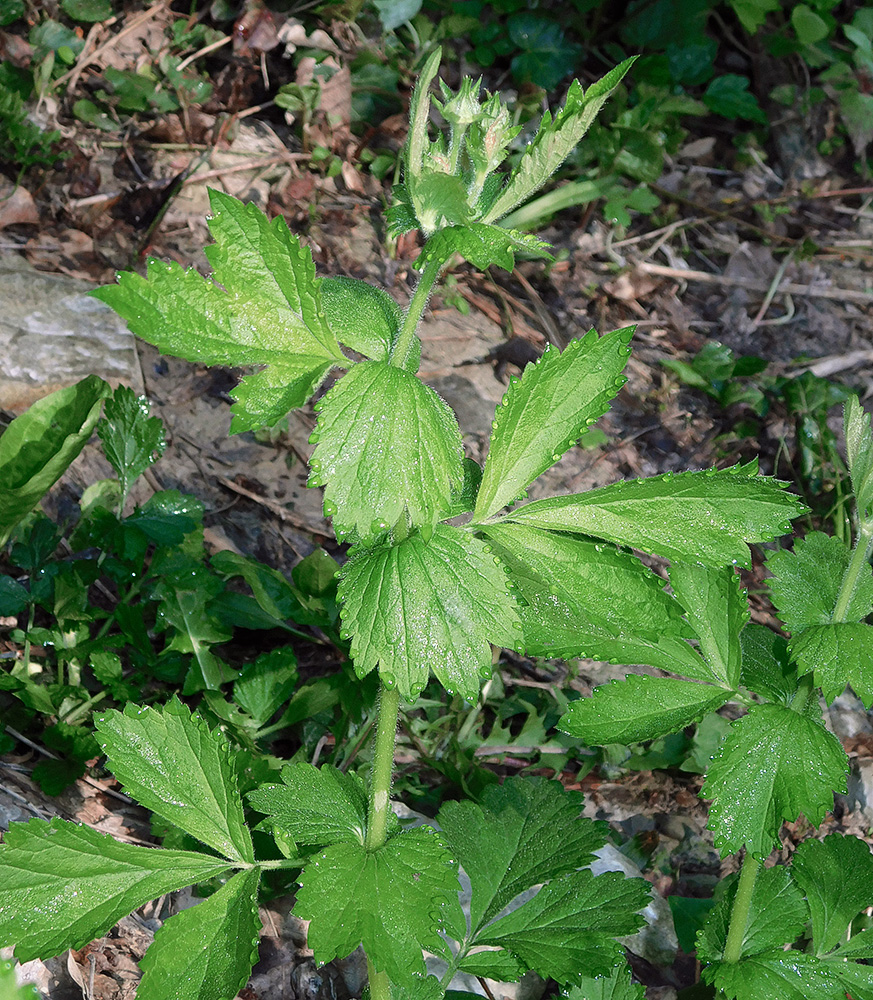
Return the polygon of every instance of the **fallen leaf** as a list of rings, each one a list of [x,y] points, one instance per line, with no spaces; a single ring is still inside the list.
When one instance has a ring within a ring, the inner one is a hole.
[[[9,225],[24,224],[39,224],[39,215],[32,197],[29,191],[20,185],[16,187],[5,178],[0,178],[0,231]]]

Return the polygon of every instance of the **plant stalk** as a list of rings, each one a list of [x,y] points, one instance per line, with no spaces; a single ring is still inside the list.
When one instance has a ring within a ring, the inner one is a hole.
[[[736,963],[741,959],[743,940],[747,928],[754,887],[760,864],[747,849],[745,856],[733,904],[723,957],[723,962]]]
[[[389,688],[382,682],[380,690],[374,758],[370,781],[370,790],[367,829],[364,846],[369,851],[375,851],[384,845],[387,837],[387,828],[390,811],[390,794],[394,762],[394,753],[400,698],[397,687]],[[391,1000],[390,982],[386,973],[375,971],[368,956],[367,961],[370,1000]]]
[[[435,259],[426,264],[419,278],[415,291],[407,309],[401,328],[389,356],[389,362],[396,367],[405,367],[408,358],[412,348],[415,333],[435,284],[447,262]]]
[[[873,549],[873,520],[861,520],[855,547],[849,564],[845,572],[832,617],[832,622],[839,623],[845,621],[847,612],[861,579],[862,570],[867,566]]]

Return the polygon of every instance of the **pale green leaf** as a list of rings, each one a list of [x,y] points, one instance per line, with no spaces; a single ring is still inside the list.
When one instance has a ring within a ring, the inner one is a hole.
[[[258,958],[258,948],[261,925],[257,897],[260,869],[254,868],[236,874],[216,892],[194,906],[176,913],[162,925],[140,963],[144,974],[135,992],[138,1000],[230,1000],[244,987]]]
[[[442,54],[441,48],[437,47],[431,54],[419,73],[410,102],[409,115],[409,125],[404,153],[404,165],[407,176],[417,176],[423,168],[424,152],[428,144],[428,130],[430,103],[430,86],[438,72]]]
[[[787,704],[796,691],[798,680],[796,670],[792,664],[785,638],[766,626],[751,622],[742,629],[740,643],[742,651],[741,685],[770,700]]]
[[[341,344],[373,360],[386,362],[391,347],[398,333],[402,318],[401,310],[392,297],[384,290],[359,279],[341,276],[323,278],[320,285],[322,305],[328,326]]]
[[[601,975],[609,973],[616,964],[616,938],[634,933],[645,922],[639,912],[649,903],[651,886],[643,879],[629,879],[620,873],[608,872],[595,877],[589,869],[566,875],[543,886],[536,895],[517,909],[489,924],[480,935],[479,943],[503,946],[517,955],[529,967],[544,977],[568,983],[580,974]]]
[[[757,475],[755,462],[722,470],[713,469],[639,479],[598,488],[582,494],[555,497],[533,502],[508,513],[506,519],[545,528],[583,533],[679,561],[695,561],[714,566],[736,564],[749,567],[748,543],[766,541],[791,530],[789,520],[806,509],[779,481]]]
[[[571,341],[562,353],[548,347],[536,363],[527,367],[520,379],[513,379],[496,413],[495,423],[473,519],[483,521],[517,499],[531,482],[553,465],[608,408],[609,404],[626,380],[621,374],[630,353],[629,341],[634,328],[624,328],[599,337],[593,329],[582,338]]]
[[[703,973],[704,981],[723,991],[726,1000],[846,1000],[845,988],[827,964],[810,955],[794,950],[785,952],[781,948],[746,958],[736,963],[720,963],[707,967]]]
[[[569,90],[564,107],[552,117],[546,113],[534,138],[526,147],[522,158],[511,174],[503,190],[482,221],[489,223],[497,221],[527,199],[546,183],[586,133],[600,109],[621,81],[634,62],[632,58],[624,61],[584,91],[579,82],[574,80]]]
[[[18,986],[14,962],[0,960],[0,1000],[42,1000],[42,996],[33,984],[24,984]]]
[[[413,266],[420,271],[431,261],[447,262],[456,253],[483,271],[493,264],[507,271],[512,271],[515,265],[515,253],[520,252],[539,258],[554,259],[547,250],[548,244],[531,235],[481,223],[469,223],[442,228],[430,237]]]
[[[863,410],[856,396],[850,396],[844,407],[844,425],[847,456],[855,497],[863,518],[873,513],[870,509],[873,505],[873,432],[870,415]]]
[[[795,539],[793,552],[785,549],[772,552],[767,559],[767,567],[775,578],[767,581],[773,600],[781,619],[792,633],[800,632],[809,627],[833,622],[836,605],[845,573],[851,559],[851,550],[837,538],[820,532],[811,532],[804,538]],[[863,568],[842,622],[857,622],[867,617],[873,609],[873,568],[868,564]]]
[[[581,817],[582,797],[578,793],[565,791],[559,783],[540,778],[524,779],[508,778],[502,786],[489,786],[483,794],[481,805],[468,800],[446,802],[439,811],[438,820],[449,848],[469,877],[472,885],[470,941],[474,940],[479,930],[519,894],[543,882],[572,872],[591,861],[595,852],[607,841],[603,824]]]
[[[566,995],[568,1000],[645,1000],[645,990],[643,986],[632,984],[629,971],[626,965],[613,970],[607,975],[596,977],[581,976]]]
[[[16,524],[29,513],[60,477],[84,447],[99,419],[102,401],[111,391],[109,385],[95,376],[89,376],[73,386],[58,390],[40,399],[8,425],[0,438],[0,548],[5,544]]]
[[[317,405],[318,424],[309,441],[318,443],[310,463],[309,486],[325,486],[324,514],[333,517],[337,535],[354,531],[364,539],[393,527],[402,515],[408,516],[412,525],[432,525],[450,509],[452,490],[463,484],[461,433],[453,413],[434,391],[409,372],[383,362],[362,362],[339,381]]]
[[[809,839],[800,844],[792,860],[791,870],[795,880],[806,894],[812,918],[813,942],[817,956],[823,956],[843,941],[850,924],[860,912],[873,904],[873,856],[867,843],[856,837],[833,833],[821,840]]]
[[[814,670],[816,683],[821,687],[825,700],[829,703],[850,685],[868,709],[873,703],[873,626],[857,622],[814,626],[805,630],[790,641],[789,648],[804,674]]]
[[[393,983],[412,984],[414,975],[425,971],[421,948],[440,949],[440,910],[459,890],[456,866],[432,827],[420,827],[390,839],[384,846],[370,852],[357,843],[339,843],[326,848],[303,871],[294,914],[311,921],[307,941],[318,963],[349,955],[360,943],[377,971],[385,971]]]
[[[793,942],[801,933],[809,915],[808,907],[801,891],[792,879],[789,871],[784,865],[766,869],[762,867],[757,873],[741,945],[741,956],[748,956]],[[732,875],[730,884],[709,914],[697,937],[697,955],[702,962],[720,961],[724,950],[737,889],[738,875]]]
[[[0,849],[0,945],[16,945],[16,957],[23,962],[53,956],[69,948],[79,948],[94,939],[103,936],[116,922],[150,900],[227,871],[228,861],[195,852],[146,848],[123,843],[90,828],[55,818],[49,823],[38,819],[11,824]]]
[[[116,310],[127,322],[133,332],[166,353],[213,365],[269,365],[267,370],[245,378],[235,392],[233,432],[276,422],[290,407],[302,404],[334,365],[348,366],[326,321],[310,250],[303,248],[280,216],[271,222],[253,204],[245,205],[224,193],[210,191],[213,217],[208,225],[215,242],[205,252],[214,269],[211,282],[192,270],[185,271],[177,264],[150,260],[146,279],[130,271],[119,275],[118,284],[97,289],[93,294]]]
[[[175,699],[157,709],[128,704],[123,714],[113,710],[95,719],[96,735],[113,772],[128,792],[141,804],[230,859],[249,863],[254,861],[250,835],[245,823],[230,746],[224,736],[210,729],[203,720],[192,716],[187,707]]]
[[[733,691],[711,685],[669,678],[660,678],[643,675],[628,675],[624,681],[614,680],[595,689],[592,696],[574,701],[558,725],[561,730],[581,739],[588,745],[595,746],[617,743],[626,744],[648,741],[680,730],[720,707],[731,697]]]
[[[288,833],[296,843],[319,846],[342,842],[364,843],[367,807],[367,793],[360,780],[329,765],[317,768],[302,761],[284,767],[280,775],[283,784],[264,784],[247,796],[251,805]]]
[[[492,674],[491,644],[513,647],[521,645],[521,628],[503,567],[486,545],[461,528],[438,524],[429,542],[417,534],[399,544],[357,551],[343,568],[338,594],[342,602],[343,631],[352,639],[351,653],[358,676],[363,677],[378,665],[384,683],[397,684],[404,699],[413,700],[423,688],[431,670],[450,693],[457,692],[472,702],[478,695],[480,678]]]
[[[700,651],[712,670],[715,677],[728,687],[735,688],[739,683],[742,658],[740,634],[749,619],[747,593],[742,589],[739,576],[732,567],[713,568],[697,564],[676,562],[670,568],[670,582],[675,596],[684,607],[689,621],[698,637]]]
[[[833,805],[833,792],[846,789],[847,757],[839,741],[816,720],[779,705],[754,705],[747,715],[732,724],[731,732],[711,764],[701,796],[712,800],[709,827],[715,831],[715,846],[725,855],[737,852],[744,846],[757,857],[765,857],[777,844],[783,821],[794,821],[801,812],[811,824],[817,825]]]

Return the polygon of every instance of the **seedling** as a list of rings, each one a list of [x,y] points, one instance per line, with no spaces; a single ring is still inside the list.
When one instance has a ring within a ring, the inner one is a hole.
[[[740,880],[728,884],[697,940],[706,980],[730,998],[873,996],[866,931],[843,944],[849,922],[873,900],[873,859],[862,841],[840,837],[803,844],[792,869],[759,870],[787,818],[820,821],[845,777],[846,755],[821,722],[816,687],[832,697],[848,683],[873,702],[869,615],[873,598],[873,445],[868,420],[855,400],[847,408],[849,463],[859,512],[854,548],[820,534],[772,557],[774,599],[792,633],[791,645],[749,619],[736,567],[749,565],[749,546],[787,533],[803,505],[753,463],[642,479],[522,504],[525,492],[601,416],[623,384],[632,330],[588,334],[527,367],[498,406],[484,467],[464,457],[457,420],[444,402],[418,379],[418,326],[428,298],[452,258],[511,269],[516,252],[548,256],[540,240],[496,224],[541,187],[571,151],[629,67],[626,62],[585,91],[576,83],[555,118],[546,115],[518,165],[506,176],[499,174],[513,130],[496,96],[482,100],[472,80],[434,100],[450,128],[432,136],[429,123],[438,52],[428,61],[413,95],[402,176],[388,220],[395,234],[416,228],[425,235],[416,290],[404,311],[382,290],[348,278],[316,278],[311,256],[284,224],[219,192],[212,193],[212,280],[158,260],[96,293],[159,349],[207,364],[262,365],[236,388],[232,431],[272,424],[314,395],[331,373],[344,372],[319,400],[309,485],[324,488],[324,512],[352,548],[340,575],[341,621],[358,678],[378,670],[380,697],[372,765],[366,775],[299,763],[283,768],[280,782],[260,780],[226,738],[175,700],[160,710],[133,705],[97,717],[99,744],[129,795],[204,846],[195,850],[139,848],[59,820],[15,825],[0,855],[0,934],[23,960],[82,945],[134,908],[163,893],[218,876],[221,889],[165,923],[145,958],[138,997],[233,997],[249,976],[258,939],[257,890],[266,872],[285,872],[299,884],[294,911],[309,922],[309,944],[320,963],[365,948],[372,999],[440,1000],[457,970],[512,981],[529,968],[572,988],[571,998],[638,997],[616,941],[640,926],[649,885],[611,873],[594,877],[586,865],[607,837],[602,826],[579,817],[581,798],[551,781],[511,779],[473,801],[447,802],[438,813],[439,828],[400,829],[389,803],[400,703],[412,706],[432,673],[448,692],[475,702],[496,646],[540,656],[579,656],[660,667],[681,678],[629,676],[572,705],[560,726],[590,744],[648,741],[684,728],[732,700],[751,706],[722,741],[706,778],[717,845],[725,854],[746,851]],[[629,549],[669,559],[672,592]],[[442,978],[426,976],[422,950],[438,953],[448,965]],[[251,824],[273,836],[272,856],[255,855]],[[459,908],[459,864],[473,886],[469,913]],[[812,951],[785,951],[811,920]]]

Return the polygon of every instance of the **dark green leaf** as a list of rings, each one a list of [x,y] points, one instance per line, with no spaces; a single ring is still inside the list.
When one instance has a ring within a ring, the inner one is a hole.
[[[65,13],[74,20],[88,23],[108,20],[114,14],[110,0],[61,0],[61,5]]]
[[[797,689],[797,675],[789,656],[787,643],[784,638],[765,626],[753,622],[746,625],[740,635],[740,643],[742,651],[741,685],[771,700],[787,704]]]
[[[718,963],[705,969],[703,975],[704,980],[722,991],[727,1000],[845,1000],[845,988],[827,965],[813,956],[793,950],[785,951],[780,948],[743,959],[736,963]]]
[[[734,74],[724,74],[714,78],[707,87],[703,95],[703,101],[712,112],[730,120],[743,119],[765,124],[768,118],[759,104],[755,95],[749,92],[750,81],[747,77]]]
[[[122,498],[126,498],[134,481],[163,454],[166,444],[162,422],[156,417],[149,417],[150,407],[145,397],[137,397],[133,390],[125,386],[119,386],[104,405],[104,417],[97,429],[107,459],[115,470],[121,485]]]
[[[203,511],[202,502],[194,496],[180,493],[176,489],[156,492],[124,522],[136,527],[150,539],[160,545],[171,546],[179,545],[186,536],[202,525]]]
[[[514,956],[510,952],[502,950],[482,950],[467,955],[458,966],[459,972],[465,972],[473,976],[507,982],[518,982],[526,970],[525,966]]]
[[[14,617],[20,614],[28,605],[30,598],[28,591],[11,576],[0,576],[0,617]]]
[[[568,1000],[644,1000],[645,996],[644,987],[632,984],[628,968],[623,966],[604,976],[593,978],[589,976],[583,976],[578,979],[566,995]]]
[[[243,670],[234,685],[234,700],[251,715],[257,725],[263,726],[288,699],[294,690],[298,675],[296,657],[291,646],[284,646],[259,656]]]
[[[814,671],[816,683],[821,687],[826,701],[830,702],[850,684],[868,709],[873,703],[873,626],[860,623],[839,623],[811,627],[796,636],[789,645],[790,651],[804,673]]]

